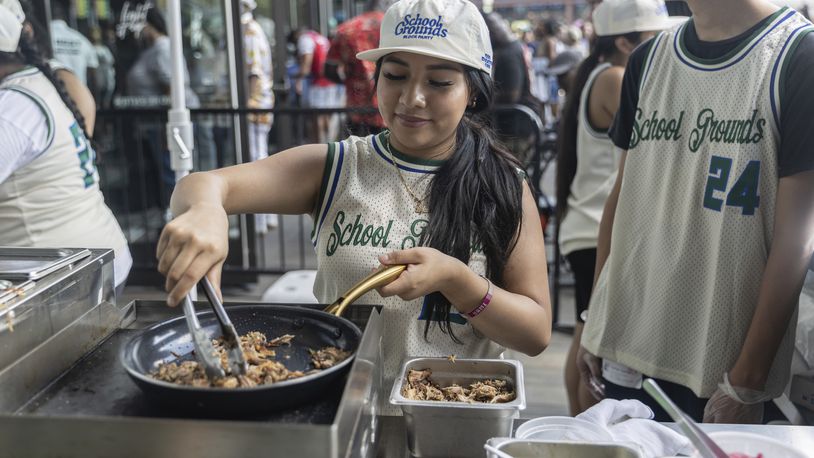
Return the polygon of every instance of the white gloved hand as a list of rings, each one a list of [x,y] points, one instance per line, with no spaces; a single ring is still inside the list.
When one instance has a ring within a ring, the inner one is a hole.
[[[650,408],[638,400],[618,400],[606,399],[576,417],[603,427],[609,431],[615,442],[620,442],[637,445],[645,457],[659,457],[668,455],[691,454],[693,450],[691,443],[686,437],[653,420],[654,414]]]
[[[724,373],[723,381],[707,402],[704,411],[703,421],[709,423],[756,424],[762,423],[765,402],[772,399],[767,393],[746,388],[732,386],[729,380],[728,373]]]

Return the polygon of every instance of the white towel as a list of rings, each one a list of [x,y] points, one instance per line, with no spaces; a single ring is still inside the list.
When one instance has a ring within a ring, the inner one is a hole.
[[[622,442],[638,445],[646,458],[680,455],[690,455],[694,449],[689,439],[673,430],[653,420],[654,415],[651,409],[644,404],[637,400],[618,400],[606,399],[576,417],[604,427],[609,431],[615,442]]]

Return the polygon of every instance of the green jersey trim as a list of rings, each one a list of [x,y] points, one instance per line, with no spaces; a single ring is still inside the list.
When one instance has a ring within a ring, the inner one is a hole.
[[[50,148],[53,142],[55,134],[54,129],[55,123],[51,112],[44,100],[34,93],[27,89],[20,86],[6,86],[1,89],[14,91],[26,96],[32,100],[40,109],[47,119],[48,127],[47,142],[46,147],[38,154],[42,154]]]
[[[645,82],[648,76],[658,48],[665,35],[663,32],[660,32],[653,40],[647,55],[642,64],[642,75],[641,79],[639,83],[639,93],[642,94]]]
[[[446,162],[442,160],[430,160],[417,158],[405,154],[393,148],[388,142],[389,131],[385,131],[373,137],[372,141],[374,149],[380,158],[391,164],[394,162],[399,169],[410,172],[419,173],[435,173],[439,167]],[[392,153],[392,161],[389,153]],[[389,151],[387,146],[390,146]]]
[[[319,231],[324,223],[325,218],[333,202],[340,177],[344,158],[344,142],[328,143],[328,149],[319,197],[314,216],[313,228],[311,234],[312,244],[316,247],[318,240]]]
[[[690,23],[691,19],[684,24],[680,26],[676,34],[674,45],[675,51],[681,61],[692,68],[709,71],[714,70],[720,70],[735,64],[741,60],[766,36],[775,28],[783,22],[796,14],[795,10],[791,10],[787,7],[783,7],[770,16],[766,24],[755,31],[747,38],[745,39],[734,49],[720,58],[708,59],[701,58],[694,55],[687,49],[685,41],[685,32]]]

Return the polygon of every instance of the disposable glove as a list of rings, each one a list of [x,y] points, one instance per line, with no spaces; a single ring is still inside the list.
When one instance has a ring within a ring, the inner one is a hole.
[[[705,406],[703,421],[709,423],[725,423],[758,424],[762,422],[765,402],[771,399],[766,393],[759,391],[741,387],[733,387],[730,383],[728,374],[724,374],[724,381],[713,394]]]

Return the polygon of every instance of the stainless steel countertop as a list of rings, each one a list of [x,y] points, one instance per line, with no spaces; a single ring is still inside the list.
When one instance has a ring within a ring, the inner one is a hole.
[[[791,445],[803,451],[814,451],[814,426],[776,425],[746,425],[724,424],[700,424],[701,428],[706,432],[723,431],[734,431],[760,434]],[[403,457],[410,457],[407,445],[406,427],[403,417],[380,417],[378,429],[376,433],[376,457],[398,458]],[[669,427],[678,430],[677,424],[672,423],[664,423]],[[515,420],[515,428],[528,419]]]
[[[140,416],[122,414],[128,402],[142,403],[143,398],[121,368],[116,357],[104,359],[91,350],[101,348],[95,344],[87,350],[85,341],[97,337],[106,343],[109,332],[101,332],[96,322],[111,323],[111,332],[140,330],[178,312],[157,301],[136,301],[126,306],[125,319],[110,311],[111,304],[103,302],[39,346],[22,361],[35,369],[20,372],[18,366],[0,369],[0,387],[0,402],[4,396],[9,398],[5,408],[0,408],[0,458],[66,457],[103,458],[114,456],[124,458],[193,456],[203,458],[270,456],[327,457],[372,456],[373,415],[381,364],[381,323],[378,311],[368,309],[369,318],[353,364],[345,382],[342,397],[331,423],[298,423],[286,418],[275,421],[210,419],[169,415]],[[83,384],[85,379],[66,376],[65,398],[55,396],[53,399],[73,401],[72,390],[109,395],[104,406],[87,406],[86,400],[73,408],[53,405],[46,399],[40,404],[28,396],[7,394],[7,386],[17,379],[23,385],[31,372],[42,373],[43,361],[50,362],[53,355],[75,354],[53,365],[58,374],[67,374],[81,355],[89,356],[83,362],[113,371],[104,390],[95,391]],[[123,384],[112,383],[114,379],[123,378]],[[129,396],[134,389],[137,395]]]

